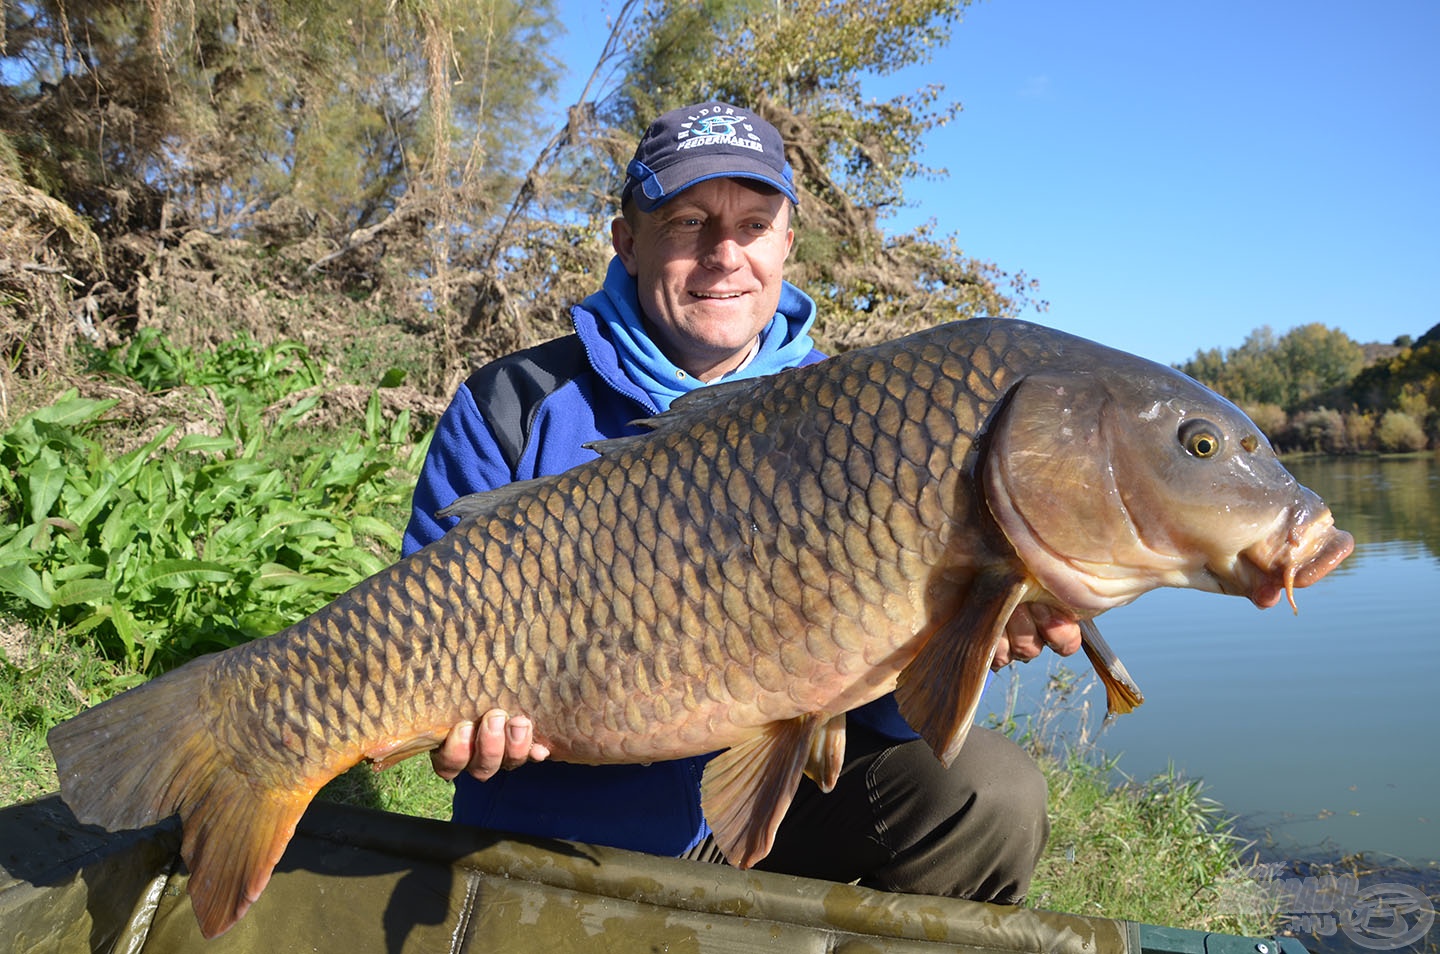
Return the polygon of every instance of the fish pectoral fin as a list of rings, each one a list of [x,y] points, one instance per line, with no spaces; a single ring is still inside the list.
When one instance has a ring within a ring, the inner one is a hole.
[[[846,737],[846,717],[843,712],[829,719],[813,736],[808,759],[803,774],[812,779],[823,792],[829,793],[835,787],[844,760]]]
[[[1013,574],[982,574],[972,584],[958,614],[937,626],[914,659],[899,674],[895,695],[902,716],[925,740],[947,768],[958,754],[972,724],[1000,638],[1011,615],[1029,588],[1024,579]]]
[[[817,713],[767,725],[762,732],[714,757],[705,768],[701,784],[701,806],[725,858],[738,868],[749,868],[765,857],[771,849],[778,827],[793,798],[803,771],[811,759],[815,736],[830,724]]]
[[[364,759],[370,762],[377,771],[385,769],[420,753],[430,751],[440,746],[449,733],[449,728],[442,728],[417,736],[390,742],[367,751],[364,755]]]
[[[1143,694],[1118,657],[1103,638],[1093,620],[1087,619],[1080,622],[1082,634],[1082,647],[1105,688],[1107,699],[1107,718],[1119,714],[1127,714],[1144,702]]]

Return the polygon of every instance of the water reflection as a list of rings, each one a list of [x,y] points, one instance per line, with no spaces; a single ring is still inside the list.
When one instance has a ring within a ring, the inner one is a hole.
[[[1399,459],[1364,457],[1293,461],[1289,465],[1296,478],[1320,495],[1330,506],[1338,525],[1352,533],[1358,544],[1382,542],[1413,541],[1422,545],[1431,556],[1440,557],[1440,469],[1434,456]]]

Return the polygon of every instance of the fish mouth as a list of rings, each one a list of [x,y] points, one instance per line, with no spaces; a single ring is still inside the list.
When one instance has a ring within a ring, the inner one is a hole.
[[[1259,577],[1248,595],[1255,605],[1263,609],[1276,605],[1284,595],[1293,611],[1298,612],[1293,591],[1312,585],[1326,576],[1354,551],[1354,538],[1350,533],[1336,528],[1327,512],[1323,518],[1302,527],[1294,526],[1287,532],[1284,546],[1268,560],[1257,559],[1255,555],[1246,554],[1246,558],[1258,572]]]

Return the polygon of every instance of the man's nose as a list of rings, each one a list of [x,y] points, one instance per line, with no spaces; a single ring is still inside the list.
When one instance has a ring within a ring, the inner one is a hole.
[[[725,270],[734,269],[741,258],[741,248],[735,237],[727,234],[720,234],[708,238],[701,261],[706,267]]]

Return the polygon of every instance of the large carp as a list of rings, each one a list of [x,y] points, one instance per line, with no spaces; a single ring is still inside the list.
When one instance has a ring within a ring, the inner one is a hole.
[[[1093,616],[1162,585],[1244,595],[1263,608],[1326,575],[1353,547],[1324,504],[1285,470],[1258,429],[1235,406],[1176,371],[1054,330],[1010,319],[957,322],[768,378],[705,388],[678,401],[641,435],[600,442],[598,459],[556,476],[513,485],[459,502],[464,520],[441,540],[358,585],[326,607],[275,636],[202,658],[93,708],[49,732],[63,796],[80,820],[113,829],[145,826],[179,812],[193,908],[207,937],[225,931],[260,895],[310,799],[325,782],[364,759],[384,766],[435,746],[453,725],[495,706],[530,716],[553,758],[583,763],[648,762],[728,749],[707,765],[701,804],[727,858],[744,867],[763,858],[804,770],[832,785],[843,749],[844,712],[895,689],[903,714],[947,765],[962,747],[1005,622],[1021,603],[1045,603],[1086,622],[1087,648],[1096,651]],[[1104,650],[1091,655],[1124,704],[1126,680]]]

